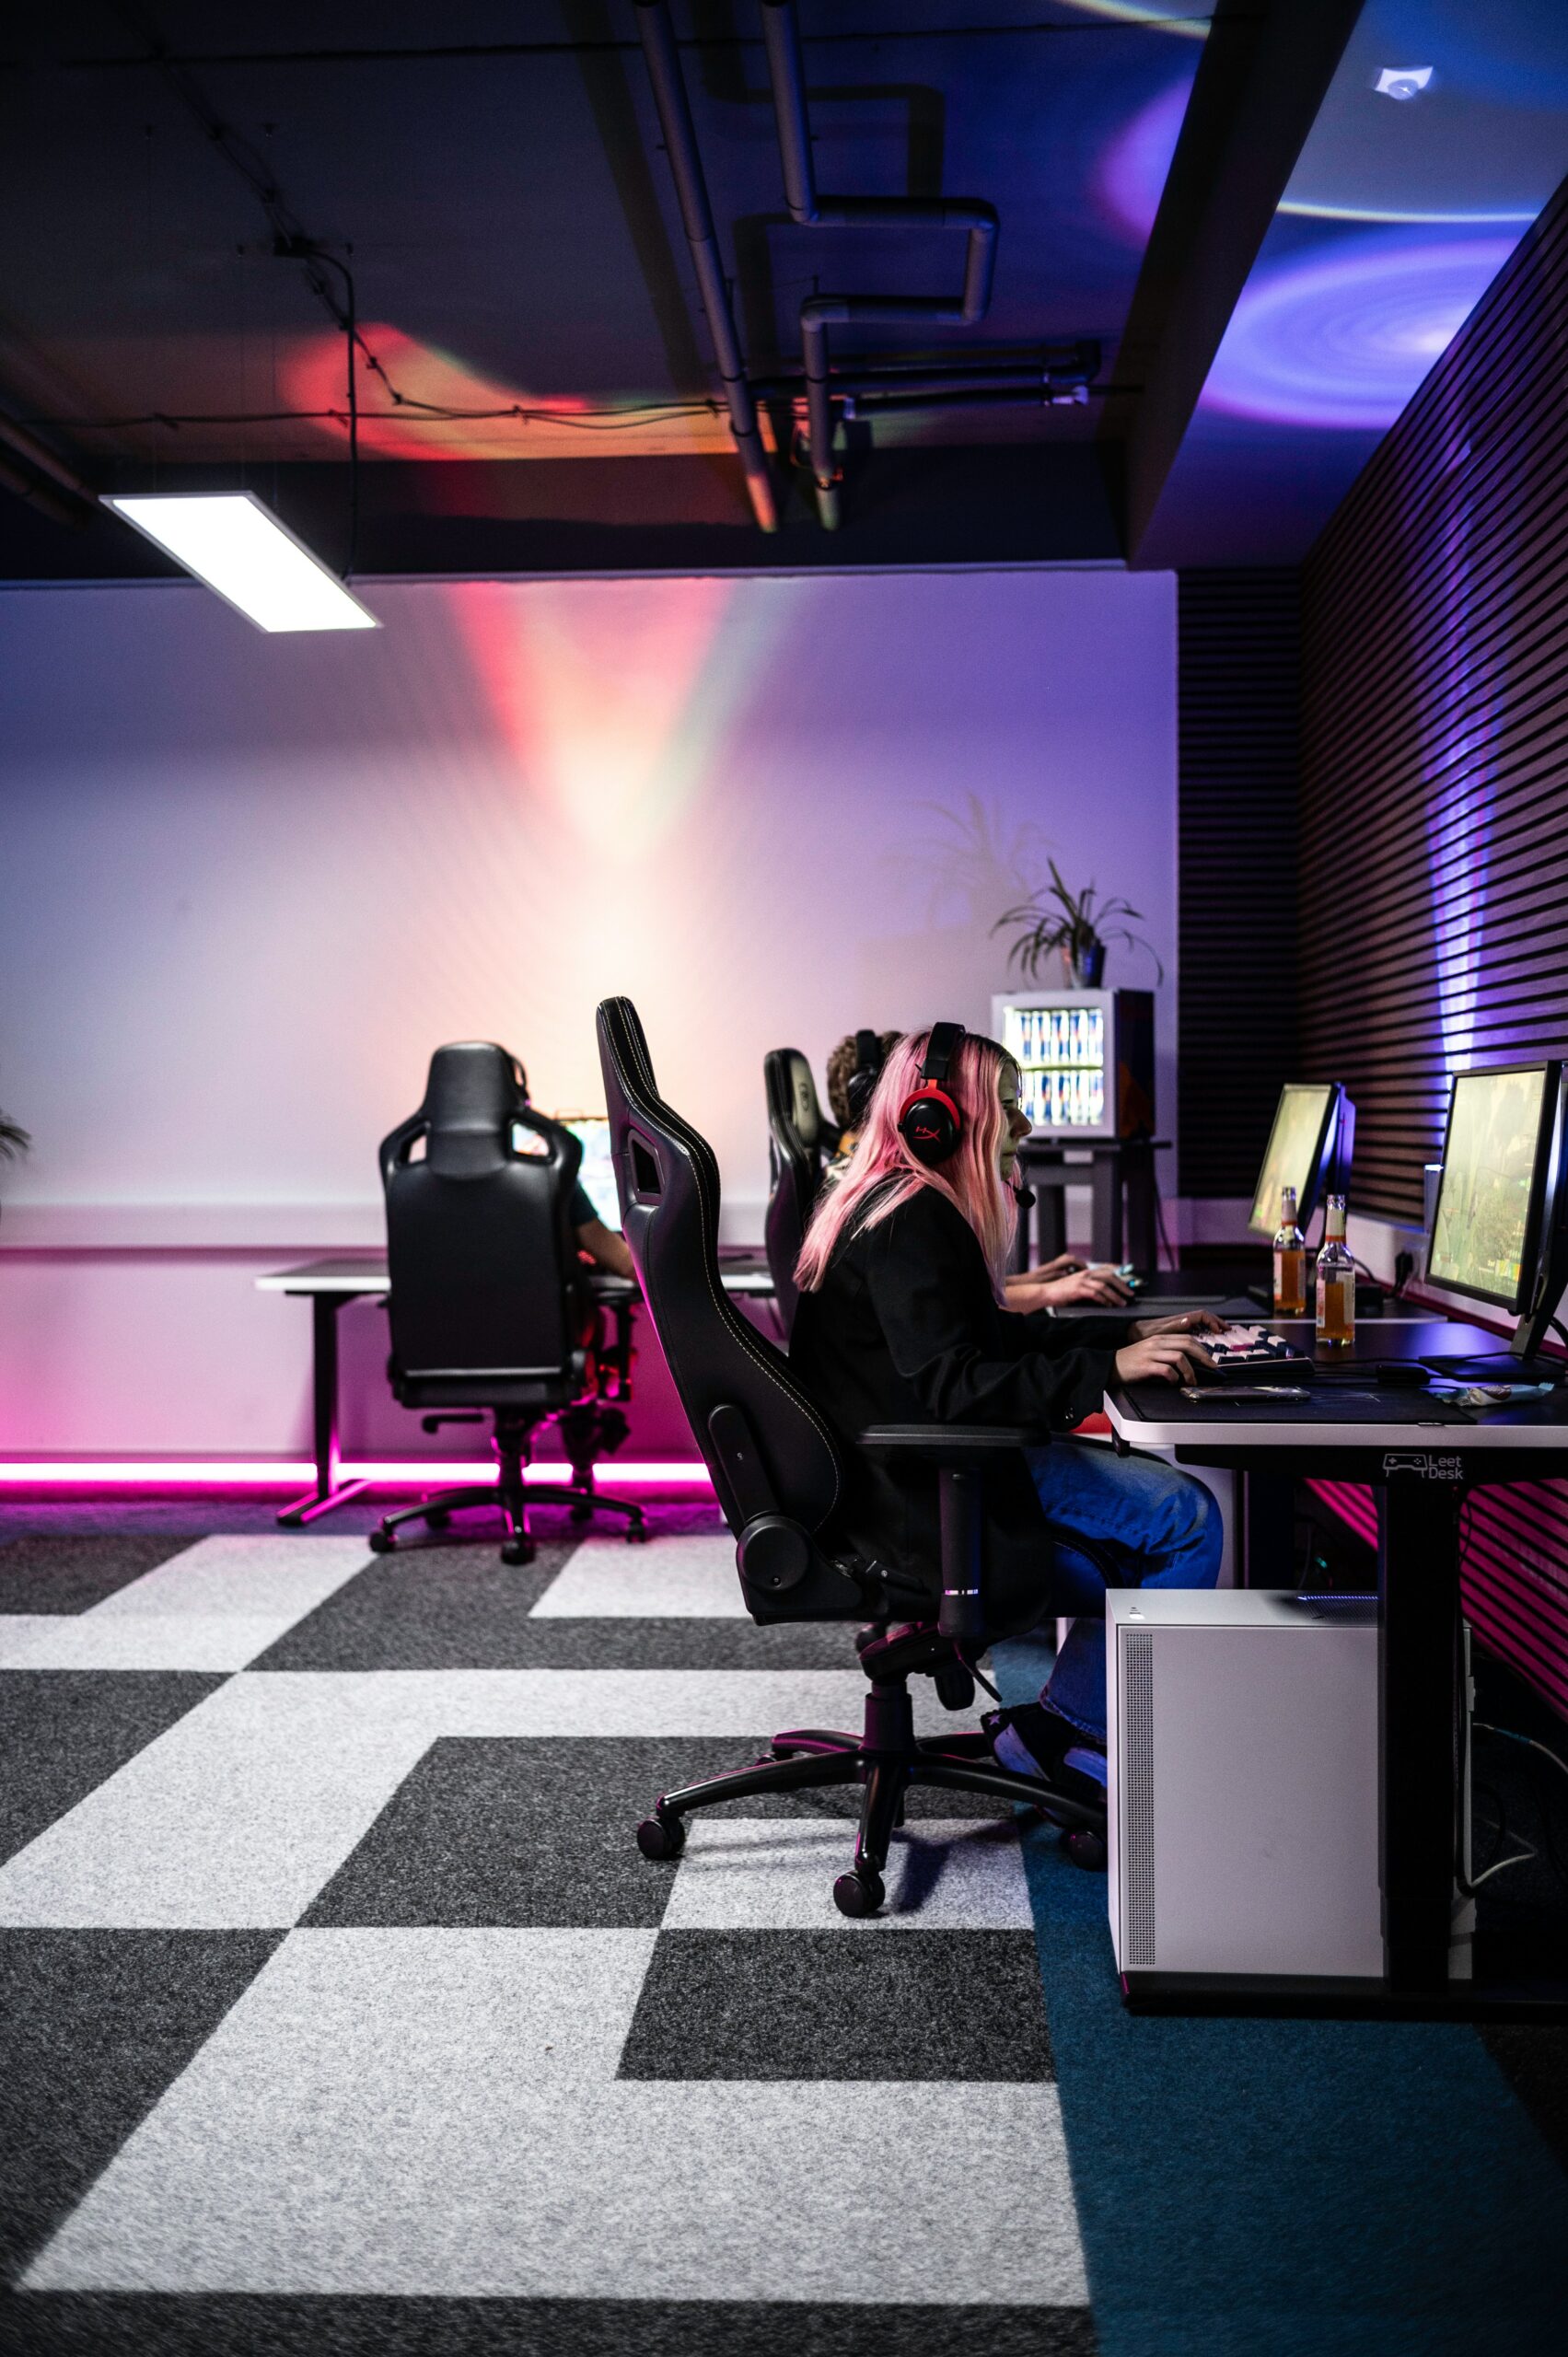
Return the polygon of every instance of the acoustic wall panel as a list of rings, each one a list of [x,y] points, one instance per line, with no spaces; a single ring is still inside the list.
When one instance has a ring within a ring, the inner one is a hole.
[[[1420,1225],[1423,1164],[1438,1156],[1450,1075],[1471,1067],[1568,1051],[1568,411],[1561,389],[1568,333],[1568,186],[1551,201],[1363,472],[1304,567],[1299,1021],[1304,1073],[1345,1081],[1358,1107],[1354,1206]],[[1549,1482],[1475,1494],[1467,1515],[1465,1604],[1479,1634],[1562,1710],[1568,1712],[1568,1485]]]
[[[1294,1075],[1296,1039],[1295,980],[1299,672],[1299,575],[1294,567],[1184,572],[1179,578],[1179,1116],[1181,1193],[1200,1197],[1251,1196],[1281,1083]]]

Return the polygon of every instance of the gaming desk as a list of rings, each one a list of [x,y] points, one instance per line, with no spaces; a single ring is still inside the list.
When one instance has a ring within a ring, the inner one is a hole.
[[[1132,1976],[1128,2003],[1145,2009],[1388,2012],[1423,2017],[1568,2019],[1568,1977],[1563,1962],[1492,1954],[1478,1937],[1474,1980],[1449,1980],[1449,1938],[1458,1804],[1456,1733],[1459,1726],[1460,1509],[1470,1488],[1568,1476],[1568,1387],[1538,1400],[1485,1410],[1461,1408],[1426,1392],[1378,1386],[1368,1363],[1497,1348],[1496,1335],[1439,1320],[1363,1328],[1353,1349],[1307,1377],[1306,1401],[1187,1399],[1176,1386],[1114,1387],[1106,1402],[1115,1446],[1169,1449],[1181,1466],[1224,1468],[1282,1492],[1293,1478],[1335,1479],[1372,1485],[1378,1512],[1380,1840],[1386,1968],[1382,1989],[1330,1991],[1311,1983],[1191,1981],[1182,1976]],[[1295,1587],[1286,1523],[1283,1556],[1273,1513],[1255,1514],[1249,1498],[1246,1514],[1248,1585]]]

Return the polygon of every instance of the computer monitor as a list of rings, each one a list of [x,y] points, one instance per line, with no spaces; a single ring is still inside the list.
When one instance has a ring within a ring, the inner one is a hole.
[[[607,1118],[570,1114],[554,1117],[577,1138],[584,1151],[578,1178],[603,1225],[614,1233],[621,1232],[621,1220],[611,1152],[610,1126]]]
[[[1286,1084],[1282,1089],[1248,1222],[1249,1231],[1272,1237],[1280,1226],[1282,1190],[1287,1185],[1296,1190],[1298,1223],[1304,1233],[1327,1191],[1347,1191],[1353,1141],[1354,1109],[1342,1087],[1336,1084]]]
[[[1458,1074],[1452,1081],[1441,1171],[1428,1241],[1427,1275],[1435,1285],[1509,1312],[1523,1313],[1534,1304],[1542,1270],[1540,1249],[1547,1211],[1557,1212],[1556,1143],[1562,1066],[1554,1061]]]
[[[569,1113],[546,1116],[566,1129],[577,1139],[583,1150],[578,1178],[593,1205],[597,1216],[611,1232],[621,1232],[621,1214],[611,1155],[610,1124],[606,1117]],[[538,1132],[518,1125],[513,1131],[513,1149],[523,1155],[541,1155],[547,1150]]]

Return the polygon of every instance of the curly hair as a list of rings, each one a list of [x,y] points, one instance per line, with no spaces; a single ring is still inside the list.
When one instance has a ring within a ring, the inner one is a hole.
[[[857,1068],[856,1034],[850,1034],[841,1040],[829,1054],[826,1070],[827,1093],[833,1118],[842,1130],[854,1126],[848,1093],[849,1080]],[[877,1035],[884,1063],[902,1035],[895,1029]]]

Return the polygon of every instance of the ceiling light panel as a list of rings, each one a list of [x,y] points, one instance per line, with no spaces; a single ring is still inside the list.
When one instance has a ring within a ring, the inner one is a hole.
[[[377,618],[252,493],[107,495],[103,503],[176,560],[265,633],[273,633],[379,628]]]

